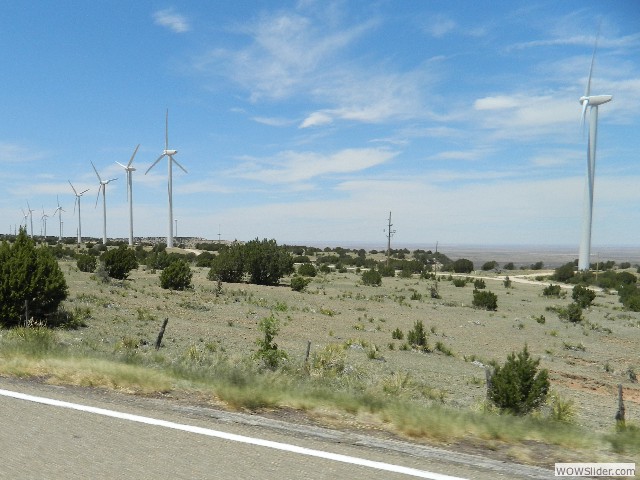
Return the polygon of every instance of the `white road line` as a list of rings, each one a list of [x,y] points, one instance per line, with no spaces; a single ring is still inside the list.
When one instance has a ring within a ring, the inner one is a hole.
[[[460,477],[456,477],[365,459],[306,448],[293,445],[223,432],[201,427],[186,425],[158,419],[78,404],[41,397],[0,389],[0,395],[18,399],[58,407],[70,409],[135,422],[189,432],[223,439],[253,445],[345,463],[356,465],[433,480],[467,480]]]

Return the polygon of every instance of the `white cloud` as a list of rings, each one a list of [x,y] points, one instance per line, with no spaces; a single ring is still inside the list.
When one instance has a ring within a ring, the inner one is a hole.
[[[0,163],[16,163],[37,161],[47,156],[44,152],[35,151],[27,147],[14,143],[0,142]]]
[[[154,12],[153,17],[155,24],[169,29],[175,33],[184,33],[190,31],[191,28],[186,17],[177,13],[173,9],[165,9]]]
[[[277,127],[282,127],[289,126],[295,123],[295,122],[289,119],[276,117],[251,117],[255,122],[270,126]]]
[[[456,22],[450,18],[444,15],[440,14],[432,17],[428,23],[424,27],[424,31],[430,35],[436,38],[440,38],[453,31],[457,26]]]
[[[383,149],[365,148],[361,149],[347,149],[328,155],[323,155],[311,152],[299,152],[289,151],[281,153],[274,159],[263,160],[257,159],[247,159],[234,174],[239,177],[267,183],[292,183],[301,182],[325,175],[353,173],[367,169],[386,162],[395,157],[399,153]]]
[[[313,112],[300,124],[299,128],[306,128],[315,126],[319,126],[329,124],[333,122],[333,117],[326,112]]]
[[[492,96],[479,99],[474,102],[474,108],[477,110],[498,110],[518,107],[522,105],[523,101],[522,97],[515,97],[503,95],[498,96]]]

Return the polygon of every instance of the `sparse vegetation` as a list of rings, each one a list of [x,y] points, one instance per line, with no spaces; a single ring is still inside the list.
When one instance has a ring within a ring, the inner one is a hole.
[[[494,311],[497,310],[497,295],[492,292],[484,290],[474,290],[473,295],[472,305],[477,308]]]
[[[504,365],[500,365],[495,362],[492,364],[494,369],[488,389],[488,394],[490,401],[502,411],[517,415],[525,415],[543,405],[546,400],[550,385],[547,370],[543,369],[539,370],[540,359],[533,360],[530,356],[527,346],[520,352],[516,353],[512,352],[508,357]]]
[[[32,239],[27,236],[25,229],[21,228],[19,233],[12,244],[5,241],[0,245],[0,322],[7,327],[27,324],[30,319],[46,323],[47,317],[55,313],[62,301],[67,297],[68,291],[67,283],[55,257],[51,253],[49,247],[36,247]]]
[[[183,260],[176,260],[167,266],[162,272],[160,276],[160,284],[162,288],[173,290],[184,290],[192,288],[192,278],[193,274],[187,262]]]

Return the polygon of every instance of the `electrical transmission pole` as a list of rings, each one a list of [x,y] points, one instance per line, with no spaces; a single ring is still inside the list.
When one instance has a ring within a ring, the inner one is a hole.
[[[391,212],[389,213],[388,224],[388,229],[384,229],[387,233],[387,265],[388,267],[390,262],[391,248],[391,238],[396,232],[397,231],[390,229],[393,225],[391,222]]]

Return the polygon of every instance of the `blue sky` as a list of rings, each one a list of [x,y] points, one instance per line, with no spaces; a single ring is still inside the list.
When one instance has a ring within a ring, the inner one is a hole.
[[[69,179],[78,189],[91,188],[82,199],[82,236],[102,236],[102,204],[94,209],[98,185],[90,160],[103,177],[119,179],[107,186],[107,236],[127,237],[128,219],[125,173],[115,162],[126,163],[139,143],[133,179],[135,236],[167,236],[166,161],[143,174],[164,148],[165,109],[169,108],[169,145],[188,174],[174,168],[174,215],[178,220],[178,235],[230,239],[274,238],[280,243],[386,243],[384,228],[391,210],[397,244],[494,244],[579,245],[586,160],[586,137],[581,130],[579,97],[584,94],[596,33],[601,29],[591,94],[613,94],[614,100],[600,108],[593,231],[593,245],[637,245],[640,232],[640,6],[635,1],[343,1],[136,2],[120,1],[0,2],[2,17],[0,115],[0,231],[8,232],[21,223],[28,201],[33,209],[34,232],[40,234],[42,209],[50,216],[60,200],[66,237],[76,235],[77,222]],[[47,234],[58,235],[58,217],[47,219]]]

